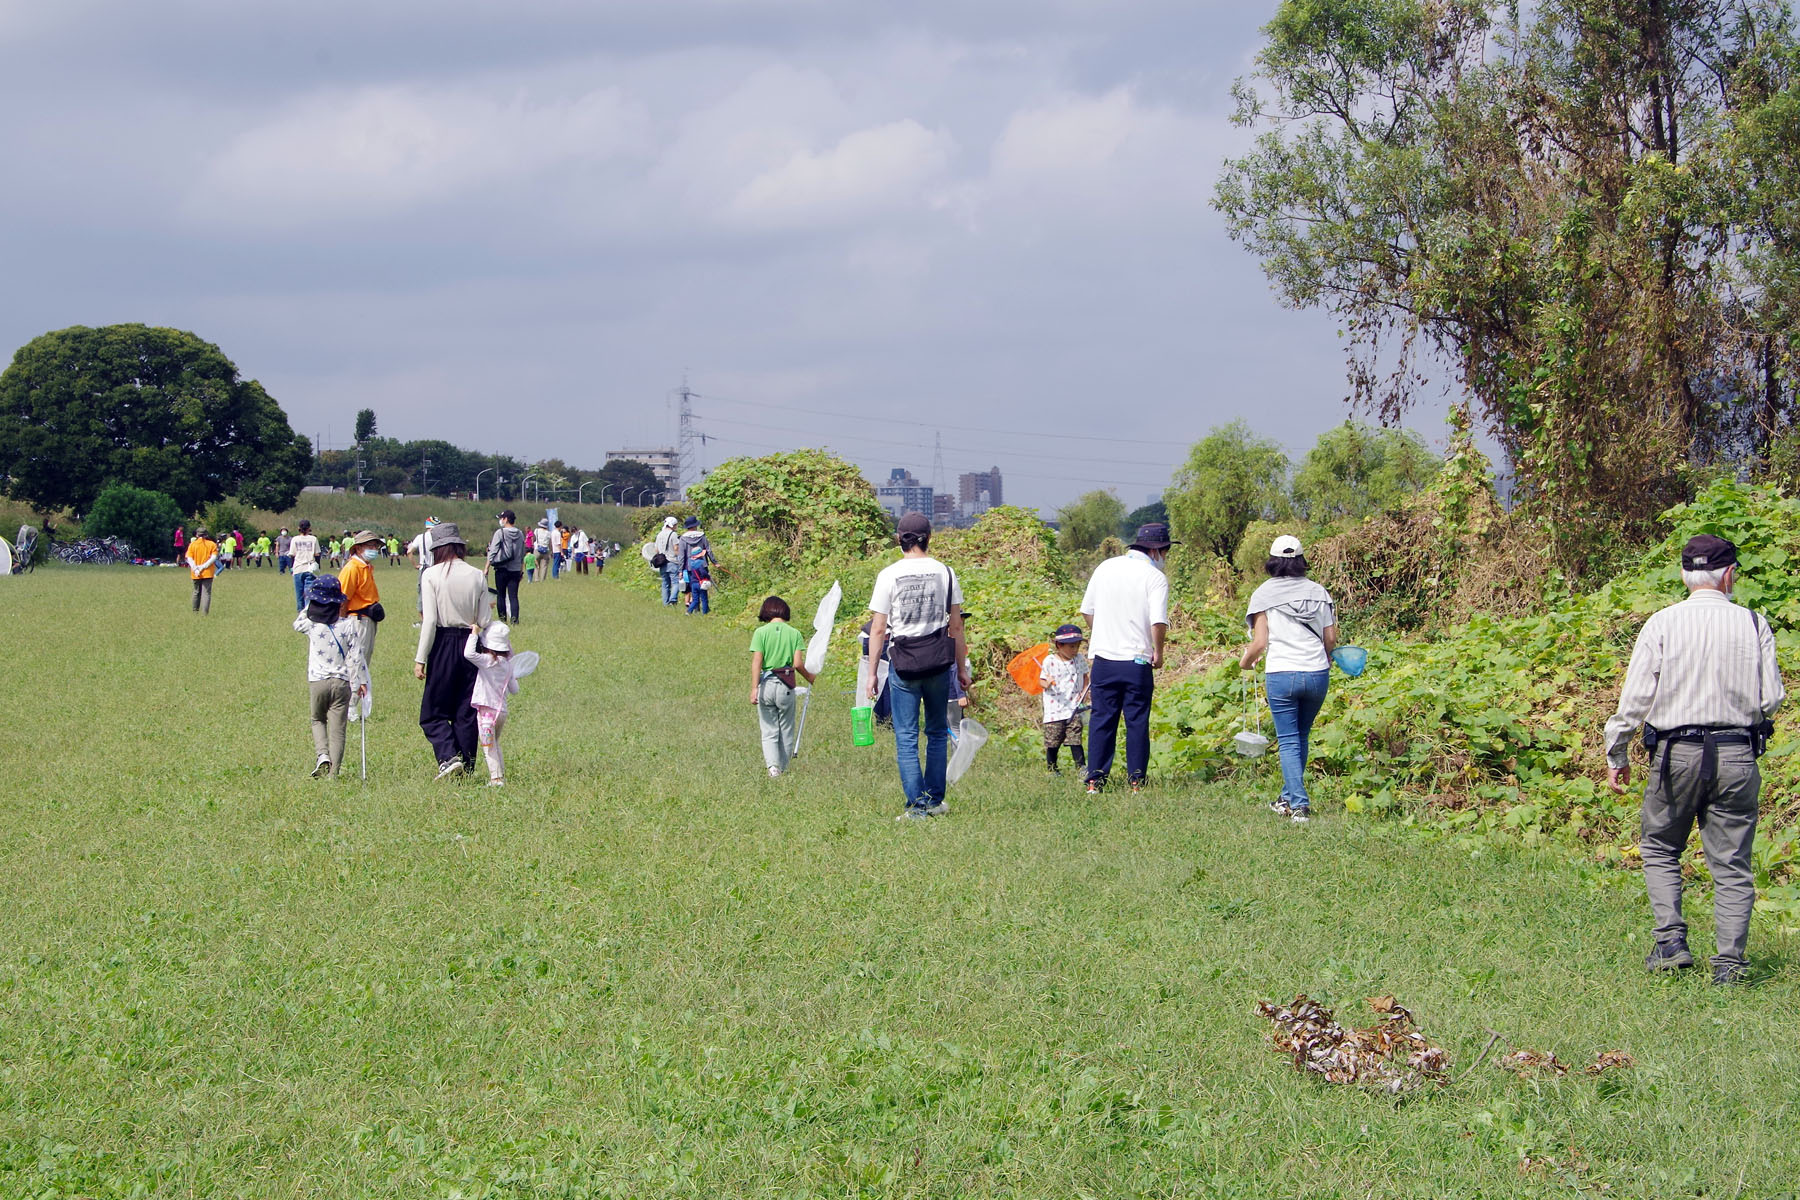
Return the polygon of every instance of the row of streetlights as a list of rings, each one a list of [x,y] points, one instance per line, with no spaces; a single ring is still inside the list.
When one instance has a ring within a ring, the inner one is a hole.
[[[609,483],[602,485],[599,503],[605,504],[607,491],[616,487],[620,488],[619,496],[614,503],[623,506],[626,502],[626,498],[635,492],[638,497],[638,506],[644,505],[646,496],[655,490],[648,486],[623,486]],[[542,485],[541,476],[529,470],[520,482],[520,495],[527,495],[529,486],[534,482],[538,483],[537,499],[541,500]],[[487,468],[477,473],[475,484],[475,500],[479,503],[481,478],[488,473],[497,473],[497,468]],[[580,484],[577,489],[577,504],[582,503],[585,487],[598,481],[589,479]],[[662,505],[668,494],[668,490],[656,493],[655,505]],[[496,488],[505,483],[505,477],[497,475]]]

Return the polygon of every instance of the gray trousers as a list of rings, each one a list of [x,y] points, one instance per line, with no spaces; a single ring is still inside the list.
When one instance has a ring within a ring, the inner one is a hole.
[[[765,765],[785,772],[788,768],[795,748],[797,701],[796,692],[774,677],[767,677],[761,682],[757,707]]]
[[[199,612],[205,615],[210,615],[210,603],[212,595],[213,579],[193,579],[193,611]]]
[[[1716,778],[1709,784],[1702,782],[1702,744],[1681,742],[1659,750],[1651,763],[1642,811],[1640,848],[1645,880],[1655,922],[1654,936],[1658,942],[1684,940],[1688,929],[1682,914],[1683,883],[1679,864],[1694,825],[1699,823],[1703,851],[1714,882],[1715,965],[1742,965],[1755,892],[1751,850],[1758,816],[1760,773],[1749,745],[1717,745]],[[1669,753],[1667,788],[1662,782],[1662,756]]]
[[[348,681],[341,679],[309,681],[311,726],[316,755],[327,757],[331,764],[331,775],[337,775],[341,767],[346,738],[346,725],[351,696],[351,687]]]

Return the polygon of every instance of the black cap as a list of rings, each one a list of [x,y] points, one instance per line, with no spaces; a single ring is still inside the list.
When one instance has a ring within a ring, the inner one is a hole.
[[[1683,570],[1711,571],[1734,565],[1738,562],[1738,548],[1729,540],[1713,535],[1702,534],[1689,539],[1682,550],[1681,561]]]
[[[499,519],[509,522],[516,522],[516,517],[514,511],[510,509],[500,511]]]
[[[1158,522],[1140,526],[1129,548],[1141,550],[1155,550],[1166,549],[1175,543],[1170,540],[1168,524]]]
[[[929,535],[932,531],[931,522],[923,513],[911,512],[900,517],[897,523],[897,534]]]

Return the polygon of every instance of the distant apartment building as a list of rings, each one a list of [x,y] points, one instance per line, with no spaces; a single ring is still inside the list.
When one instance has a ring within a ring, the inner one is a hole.
[[[973,516],[1004,503],[1001,472],[995,465],[988,471],[962,474],[959,478],[959,501],[962,515]]]
[[[675,448],[657,448],[612,450],[605,453],[605,463],[623,460],[639,461],[650,467],[660,486],[672,491],[679,488],[679,459]]]
[[[935,526],[948,526],[954,524],[959,516],[957,498],[947,493],[934,493],[931,518]]]
[[[935,511],[933,490],[931,486],[922,483],[903,468],[893,468],[886,482],[877,486],[876,491],[878,502],[896,518],[914,512],[932,515]]]

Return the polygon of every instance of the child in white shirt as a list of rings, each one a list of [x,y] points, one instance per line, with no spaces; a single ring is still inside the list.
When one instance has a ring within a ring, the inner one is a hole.
[[[293,628],[309,638],[307,677],[309,682],[311,727],[317,760],[311,776],[339,775],[346,738],[346,726],[350,705],[367,691],[367,665],[360,643],[360,619],[342,615],[343,594],[336,578],[323,575],[306,588],[307,608],[296,618]]]
[[[498,738],[505,724],[508,696],[518,692],[519,686],[515,677],[509,626],[495,620],[485,627],[472,623],[463,656],[478,669],[471,701],[477,715],[478,733],[490,774],[489,786],[503,786],[503,757]]]
[[[1046,764],[1050,773],[1059,774],[1058,756],[1061,746],[1068,745],[1074,766],[1085,768],[1081,711],[1087,700],[1090,666],[1087,658],[1080,649],[1084,636],[1079,626],[1065,623],[1057,629],[1052,639],[1054,651],[1045,656],[1040,671],[1044,711],[1043,728]]]

